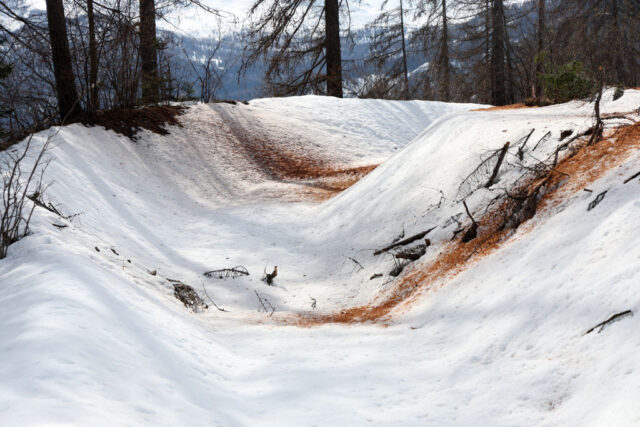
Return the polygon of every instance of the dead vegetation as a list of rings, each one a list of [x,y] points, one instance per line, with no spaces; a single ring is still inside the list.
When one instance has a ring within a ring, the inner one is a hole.
[[[243,266],[235,266],[237,267],[219,269],[208,271],[202,274],[207,277],[219,279],[236,278],[242,276],[248,276],[249,274],[248,270]]]
[[[187,108],[183,106],[176,106],[162,105],[160,106],[146,106],[138,108],[128,109],[119,109],[101,112],[91,115],[86,114],[78,117],[77,121],[87,126],[102,126],[117,133],[125,136],[135,141],[137,133],[144,129],[160,135],[168,135],[169,133],[165,126],[181,126],[178,117],[184,113]]]
[[[520,109],[533,108],[537,108],[537,106],[533,105],[527,105],[524,103],[516,103],[518,104],[513,104],[502,106],[494,106],[485,108],[481,108],[472,110],[473,111],[492,111],[509,110]]]
[[[192,287],[178,280],[166,279],[174,286],[174,296],[184,304],[188,308],[192,310],[197,313],[203,309],[207,309],[209,307],[205,302]]]
[[[539,168],[535,174],[530,174],[526,180],[520,180],[516,188],[510,190],[507,196],[496,200],[482,216],[474,220],[478,224],[476,237],[467,243],[458,238],[444,245],[435,259],[423,267],[406,272],[387,289],[369,304],[344,309],[338,312],[325,314],[301,314],[291,318],[283,318],[284,323],[308,327],[328,323],[352,323],[371,322],[384,324],[390,320],[392,311],[415,302],[419,295],[442,286],[447,278],[453,277],[465,269],[470,263],[487,256],[509,241],[515,229],[541,211],[548,211],[565,200],[571,195],[582,190],[609,170],[624,161],[629,154],[640,149],[640,123],[618,129],[603,137],[601,141],[590,145],[586,139],[576,139],[573,146],[565,146],[566,156],[555,163],[553,168]]]

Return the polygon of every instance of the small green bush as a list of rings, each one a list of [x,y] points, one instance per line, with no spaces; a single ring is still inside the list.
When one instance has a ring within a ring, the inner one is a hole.
[[[542,74],[541,79],[545,96],[555,103],[562,103],[577,99],[583,99],[589,97],[593,92],[596,86],[594,81],[590,79],[582,63],[578,61],[572,61],[568,63],[554,68],[546,66],[546,72]]]
[[[624,94],[624,88],[621,86],[617,86],[614,93],[613,98],[614,102],[615,101],[621,98]]]

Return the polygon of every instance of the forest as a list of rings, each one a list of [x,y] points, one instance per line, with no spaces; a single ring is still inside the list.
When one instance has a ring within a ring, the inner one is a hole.
[[[524,102],[541,106],[591,95],[599,85],[639,86],[639,77],[640,3],[634,0],[537,0],[533,1],[475,0],[389,0],[376,4],[377,16],[356,26],[350,18],[362,6],[353,0],[256,1],[245,11],[225,11],[214,2],[204,3],[200,0],[164,0],[46,1],[46,10],[39,10],[26,0],[4,0],[0,3],[2,64],[0,102],[5,140],[14,140],[47,124],[102,111],[125,109],[157,102],[224,99],[225,89],[249,79],[244,92],[231,92],[238,98],[310,94],[367,98],[437,100],[448,102],[472,102],[502,105]],[[198,23],[208,36],[193,37],[171,25],[162,25],[169,14],[179,14],[180,9],[199,8]]]

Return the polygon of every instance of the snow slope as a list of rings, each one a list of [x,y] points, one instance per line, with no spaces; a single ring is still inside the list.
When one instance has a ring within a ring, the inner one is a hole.
[[[507,243],[453,277],[443,278],[387,326],[329,324],[314,328],[283,326],[273,319],[290,318],[293,313],[326,313],[370,301],[393,284],[386,274],[394,264],[390,256],[373,257],[372,250],[387,244],[404,229],[407,236],[437,224],[429,251],[414,267],[419,270],[435,260],[456,227],[448,218],[462,212],[457,187],[485,154],[534,130],[531,142],[550,131],[552,137],[528,154],[545,159],[560,143],[559,132],[570,128],[578,133],[592,125],[591,106],[577,103],[537,109],[467,112],[475,106],[301,97],[282,100],[256,100],[247,105],[193,106],[168,137],[145,134],[135,143],[103,130],[72,125],[59,132],[48,177],[54,181],[47,196],[66,214],[82,213],[71,221],[37,209],[32,235],[11,246],[8,258],[0,262],[0,344],[4,362],[0,367],[0,416],[7,425],[75,424],[82,425],[361,425],[631,425],[639,423],[638,397],[638,316],[626,318],[597,333],[582,335],[586,330],[618,311],[640,309],[637,288],[640,266],[635,220],[640,212],[637,180],[624,185],[621,180],[637,171],[638,151],[588,185],[594,194],[577,191],[521,227]],[[271,179],[241,147],[257,135],[310,155],[349,165],[374,164],[391,157],[349,190],[322,204],[281,199],[299,184]],[[228,312],[191,312],[173,297],[169,277],[202,289]],[[604,112],[630,112],[640,107],[640,91],[628,91],[616,102],[606,93]],[[203,271],[240,264],[250,269],[249,277],[223,281],[204,278]],[[481,189],[467,198],[471,210],[478,213],[495,192]],[[265,265],[280,266],[275,288],[259,281]],[[508,166],[499,177],[501,187],[514,183],[522,167]],[[260,311],[256,291],[277,309],[273,318]],[[595,194],[608,189],[605,199],[590,212],[585,209]],[[381,280],[368,280],[373,273],[386,273]],[[60,231],[52,223],[70,225]],[[523,166],[536,164],[529,156]],[[54,130],[37,135],[40,141]]]

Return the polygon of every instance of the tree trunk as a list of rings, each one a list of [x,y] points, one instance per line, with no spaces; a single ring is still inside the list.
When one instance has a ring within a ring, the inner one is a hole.
[[[90,100],[89,111],[92,113],[99,110],[98,75],[98,64],[97,45],[95,31],[95,18],[93,4],[93,0],[87,0],[87,16],[88,20],[89,42],[90,70],[89,80],[90,88]]]
[[[515,92],[513,74],[513,68],[511,58],[511,47],[507,24],[505,15],[503,15],[503,22],[505,33],[505,44],[507,79],[508,84],[507,87],[507,103],[515,103]]]
[[[616,74],[617,78],[614,83],[619,84],[626,83],[626,72],[623,59],[622,37],[619,23],[618,0],[612,0],[611,4],[613,21],[613,44],[610,48],[614,49]]]
[[[62,120],[72,117],[80,112],[69,48],[63,4],[62,0],[46,0],[46,5],[50,40],[56,89],[60,116]]]
[[[489,0],[485,0],[485,53],[486,75],[487,88],[486,99],[489,104],[493,101],[494,80],[493,75],[493,68],[491,63],[490,54],[490,37],[492,25],[491,24],[491,9],[489,4]]]
[[[158,101],[159,93],[158,63],[157,58],[156,23],[156,19],[155,0],[140,0],[140,50],[142,81],[142,103],[154,103]]]
[[[492,19],[493,23],[492,40],[492,64],[493,86],[492,103],[499,106],[506,104],[505,75],[505,37],[503,0],[493,0]]]
[[[404,80],[405,89],[404,92],[404,98],[409,100],[409,88],[408,71],[405,38],[404,15],[403,2],[404,1],[400,0],[400,19],[402,42],[403,68]]]
[[[325,42],[326,60],[327,82],[327,95],[342,98],[343,96],[342,78],[340,32],[339,19],[339,7],[338,0],[325,0]]]
[[[541,76],[543,72],[542,53],[544,49],[545,21],[546,14],[545,5],[546,0],[538,0],[538,17],[537,40],[537,53],[536,74],[534,78],[535,84],[533,97],[539,97],[543,95],[543,89],[541,80]]]
[[[442,0],[442,35],[441,58],[440,56],[441,64],[441,68],[443,75],[443,79],[442,83],[443,89],[443,93],[442,100],[447,102],[450,101],[450,65],[448,44],[449,44],[448,24],[447,13],[447,5],[446,0]]]

